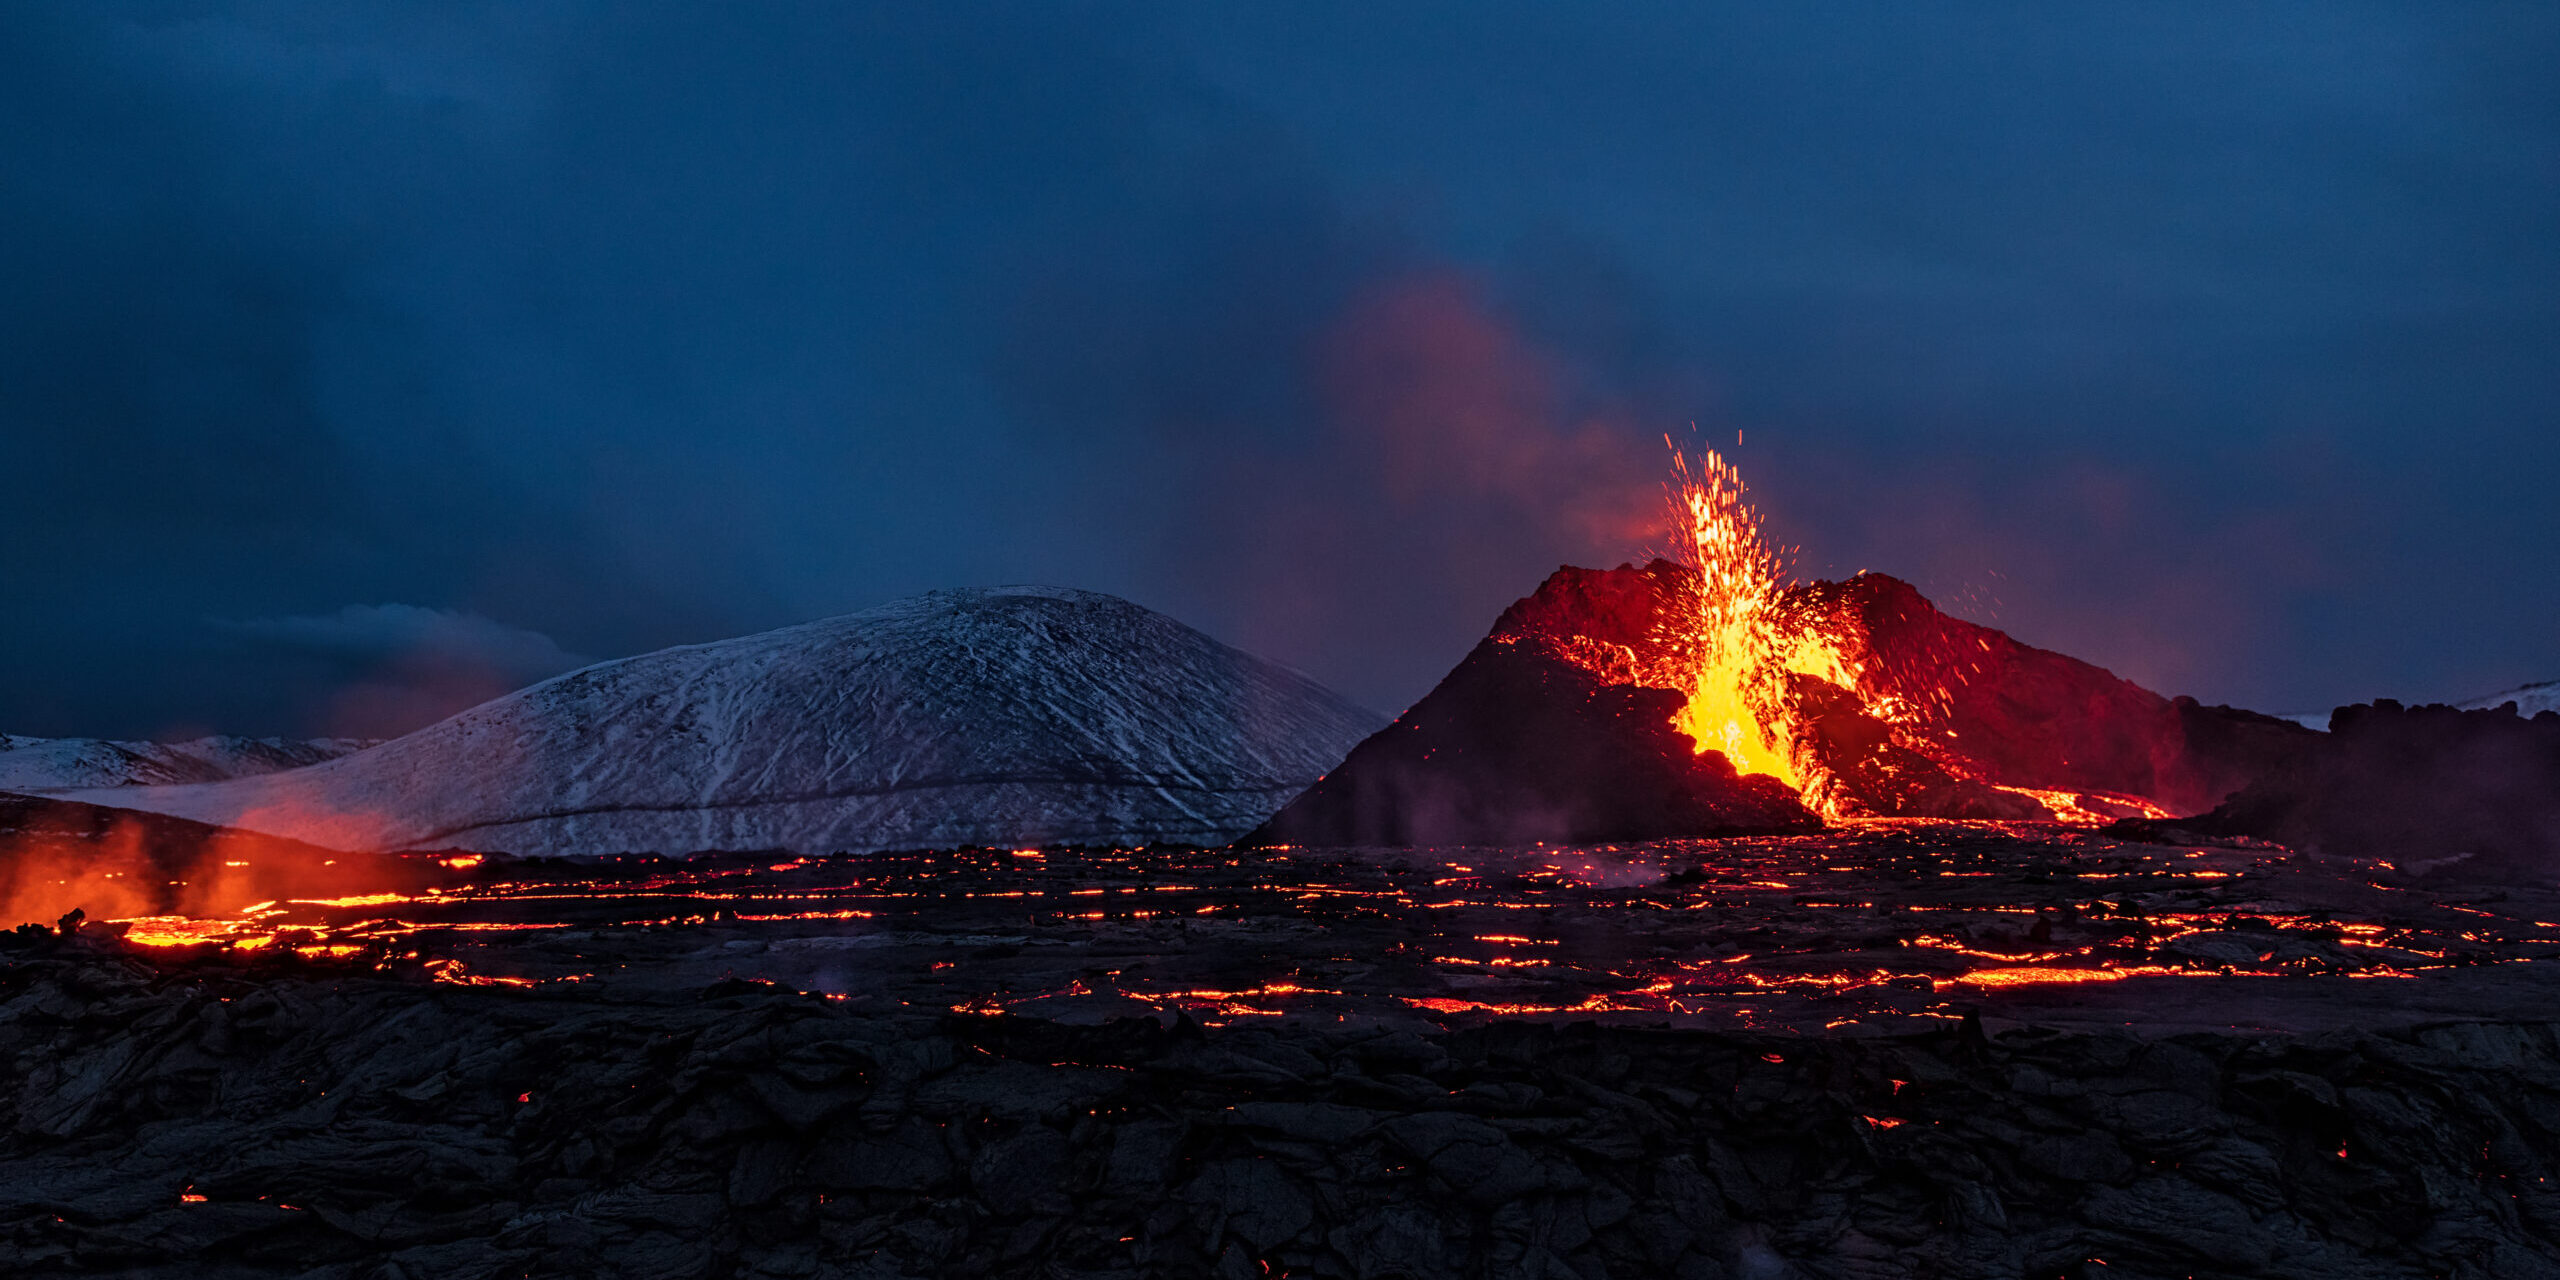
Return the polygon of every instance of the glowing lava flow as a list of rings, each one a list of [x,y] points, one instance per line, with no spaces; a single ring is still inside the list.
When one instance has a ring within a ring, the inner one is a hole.
[[[1768,774],[1800,788],[1785,709],[1789,672],[1813,676],[1845,688],[1856,688],[1856,677],[1832,640],[1782,609],[1783,570],[1780,558],[1762,539],[1758,514],[1746,503],[1737,470],[1711,449],[1693,466],[1688,455],[1666,437],[1674,456],[1670,494],[1677,556],[1695,572],[1692,591],[1666,640],[1688,700],[1674,722],[1704,750],[1719,750],[1740,772]]]

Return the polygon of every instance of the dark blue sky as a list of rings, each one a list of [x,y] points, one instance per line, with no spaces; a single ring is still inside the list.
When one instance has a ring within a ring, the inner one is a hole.
[[[40,734],[393,731],[569,663],[806,620],[941,586],[1034,580],[1119,592],[1396,710],[1558,562],[1616,563],[1650,544],[1665,429],[1728,442],[1804,572],[1893,571],[1961,611],[2164,689],[2286,711],[2381,695],[2445,699],[2560,674],[2560,8],[2456,5],[1912,5],[615,6],[515,1],[406,7],[300,2],[0,8],[0,726]]]

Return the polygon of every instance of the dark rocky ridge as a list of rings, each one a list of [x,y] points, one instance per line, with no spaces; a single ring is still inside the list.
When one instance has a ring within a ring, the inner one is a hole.
[[[2062,1033],[1975,1024],[1924,1035],[1855,1039],[1500,1023],[1439,1035],[1307,1023],[1213,1031],[1132,1020],[1081,1028],[1015,1018],[879,1016],[749,983],[662,994],[562,988],[526,993],[293,969],[158,971],[87,943],[22,936],[0,974],[0,1038],[15,1114],[0,1147],[0,1270],[172,1277],[792,1276],[1383,1277],[1503,1276],[2524,1277],[2560,1275],[2560,1036],[2551,1025],[2474,1023],[2300,1037]]]
[[[2167,823],[2131,823],[2122,828],[2128,835],[2177,829],[2207,834],[2256,836],[2314,853],[2388,859],[2413,870],[2462,862],[2465,875],[2504,874],[2548,880],[2560,865],[2560,713],[2545,711],[2527,720],[2511,704],[2481,711],[2439,705],[2408,707],[2386,700],[2335,710],[2329,733],[2208,813]]]

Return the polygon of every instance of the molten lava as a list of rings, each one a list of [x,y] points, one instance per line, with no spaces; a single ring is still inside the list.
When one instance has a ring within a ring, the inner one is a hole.
[[[1763,540],[1758,513],[1746,502],[1737,469],[1710,449],[1693,465],[1689,456],[1666,436],[1673,453],[1673,478],[1669,487],[1677,557],[1690,569],[1685,597],[1666,613],[1662,650],[1672,666],[1672,683],[1688,697],[1673,723],[1696,742],[1700,751],[1718,750],[1741,772],[1771,775],[1801,790],[1790,707],[1790,673],[1818,678],[1845,689],[1856,689],[1858,677],[1836,643],[1809,614],[1786,607],[1782,557]]]

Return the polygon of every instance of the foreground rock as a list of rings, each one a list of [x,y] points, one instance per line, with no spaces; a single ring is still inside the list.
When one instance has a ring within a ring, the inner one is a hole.
[[[347,849],[453,848],[543,857],[774,849],[815,854],[974,845],[1223,843],[1249,830],[1342,757],[1379,719],[1302,677],[1117,597],[1063,589],[1024,587],[937,592],[855,614],[739,639],[661,651],[568,673],[356,755],[289,773],[217,784],[75,795]]]
[[[1505,1023],[1434,1036],[1342,1025],[1213,1030],[1130,1021],[1079,1028],[1015,1018],[862,1016],[828,1001],[742,983],[667,995],[492,990],[324,972],[162,972],[83,944],[29,939],[0,973],[10,1131],[0,1141],[0,1272],[188,1277],[790,1276],[1437,1276],[2560,1276],[2560,1035],[2548,1024],[2469,1024],[2300,1038],[2192,1035],[2169,1040],[1969,1025],[1906,1038],[1834,1039]]]

